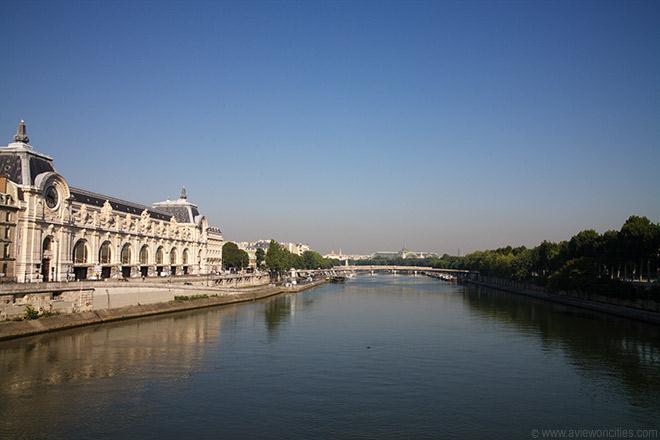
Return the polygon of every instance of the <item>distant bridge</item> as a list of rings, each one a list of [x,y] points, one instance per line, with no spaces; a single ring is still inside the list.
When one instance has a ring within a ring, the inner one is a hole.
[[[466,275],[475,271],[456,269],[449,269],[418,266],[410,266],[388,265],[350,265],[348,266],[335,266],[332,270],[341,271],[352,271],[387,272],[410,273],[436,272],[454,274],[464,274]]]
[[[456,277],[460,280],[467,279],[477,279],[480,272],[460,269],[449,269],[420,266],[384,265],[343,265],[341,266],[335,266],[331,269],[315,269],[311,270],[307,269],[298,270],[298,274],[310,274],[319,273],[342,274],[348,272],[359,272],[403,274],[423,274],[437,278],[442,274],[452,275]]]

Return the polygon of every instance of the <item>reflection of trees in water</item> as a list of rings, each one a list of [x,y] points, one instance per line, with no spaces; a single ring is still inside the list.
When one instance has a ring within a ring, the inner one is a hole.
[[[88,379],[107,378],[124,374],[139,377],[143,374],[145,381],[153,374],[168,377],[187,376],[190,370],[199,364],[204,353],[204,343],[219,339],[220,329],[220,314],[216,311],[205,311],[205,313],[186,313],[108,324],[93,328],[85,328],[9,341],[0,345],[0,400],[26,392],[36,392],[42,387],[83,382]]]
[[[269,300],[264,307],[264,320],[267,331],[272,335],[276,333],[281,324],[289,320],[297,311],[300,312],[309,309],[317,300],[321,292],[316,292],[310,291],[297,294],[291,294],[274,297]]]
[[[470,311],[524,330],[528,334],[530,329],[540,336],[544,345],[561,349],[570,356],[581,374],[608,375],[619,379],[635,403],[643,401],[645,405],[658,406],[660,393],[660,328],[642,323],[578,309],[566,307],[486,288],[476,287],[468,287],[464,295],[464,302],[469,305]]]
[[[264,319],[267,331],[271,334],[276,333],[277,329],[283,322],[287,321],[294,311],[294,304],[292,302],[293,295],[286,295],[282,296],[279,296],[272,299],[265,304],[264,313]]]

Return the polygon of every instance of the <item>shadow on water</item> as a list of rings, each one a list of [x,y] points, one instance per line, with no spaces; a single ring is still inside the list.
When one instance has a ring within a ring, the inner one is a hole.
[[[657,373],[660,369],[660,327],[590,311],[559,305],[482,287],[472,286],[466,288],[463,298],[470,311],[515,329],[523,334],[532,334],[540,338],[546,350],[559,349],[570,357],[571,362],[581,375],[606,375],[619,381],[625,388],[632,404],[659,406],[657,398],[660,393],[660,377]]]

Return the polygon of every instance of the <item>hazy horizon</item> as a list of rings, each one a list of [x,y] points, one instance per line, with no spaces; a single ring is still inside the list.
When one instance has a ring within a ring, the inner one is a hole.
[[[561,241],[584,229],[618,229],[630,215],[643,215],[658,223],[660,215],[660,2],[399,2],[39,3],[3,1],[0,49],[4,63],[0,78],[3,110],[0,114],[0,146],[10,142],[19,120],[25,118],[32,146],[53,158],[56,168],[72,186],[147,204],[175,197],[185,185],[190,199],[230,241],[251,241],[262,238],[307,243],[320,252],[368,253],[403,248],[452,254],[507,245],[534,245],[545,239]]]

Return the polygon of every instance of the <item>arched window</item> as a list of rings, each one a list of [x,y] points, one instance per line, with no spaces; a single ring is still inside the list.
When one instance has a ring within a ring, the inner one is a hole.
[[[149,261],[149,252],[148,247],[147,245],[143,245],[140,251],[139,257],[141,266],[142,265],[148,265]]]
[[[184,265],[188,265],[189,253],[188,249],[186,249],[183,251],[182,258],[182,264]]]
[[[52,249],[52,241],[51,237],[46,237],[44,240],[42,249],[44,252],[47,251],[51,251]]]
[[[172,248],[172,249],[170,253],[170,264],[172,265],[176,265],[177,263],[177,252],[176,248]]]
[[[164,255],[164,251],[162,246],[158,248],[156,252],[156,264],[162,265],[163,263]]]
[[[111,263],[111,245],[109,241],[105,241],[101,246],[99,252],[99,260],[100,264],[102,264],[106,265]]]
[[[125,265],[127,265],[131,263],[131,250],[130,246],[127,242],[122,248],[121,253],[121,263]]]
[[[82,239],[75,244],[73,251],[73,256],[74,264],[84,264],[88,262],[88,252],[87,247],[86,240]]]

